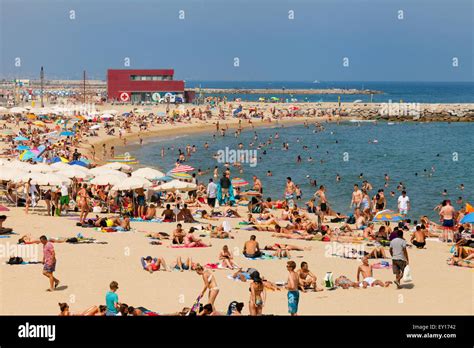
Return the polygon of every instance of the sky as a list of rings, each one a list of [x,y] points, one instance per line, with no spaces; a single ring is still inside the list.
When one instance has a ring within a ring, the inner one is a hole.
[[[108,68],[175,68],[175,79],[224,81],[474,81],[474,0],[178,0],[0,0],[0,78],[37,78],[43,64],[47,79],[80,79],[84,69],[90,79],[104,79]]]

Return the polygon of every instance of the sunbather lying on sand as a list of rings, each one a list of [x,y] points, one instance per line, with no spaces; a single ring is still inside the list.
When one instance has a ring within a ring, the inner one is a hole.
[[[287,250],[304,251],[311,250],[311,247],[301,247],[294,245],[284,244],[278,243],[276,243],[272,245],[268,245],[264,247],[264,250],[275,250],[282,249]]]
[[[127,231],[130,230],[130,218],[128,217],[122,217],[124,218],[116,217],[109,217],[99,218],[97,215],[97,218],[95,222],[94,221],[94,226],[99,227],[120,227]]]
[[[106,305],[95,306],[95,305],[87,309],[81,313],[76,314],[72,314],[70,311],[69,305],[66,303],[59,303],[60,311],[59,316],[105,316],[106,309]]]
[[[340,275],[335,281],[335,285],[344,289],[348,289],[351,287],[357,289],[359,288],[359,283],[351,280],[345,276],[344,275]]]
[[[158,271],[162,268],[162,270],[167,271],[166,261],[162,258],[153,258],[150,256],[145,257],[147,258],[141,257],[141,262],[143,269],[148,271],[151,273]]]
[[[451,265],[463,267],[474,268],[474,264],[472,261],[474,258],[474,253],[463,259],[459,257],[454,257],[454,256],[449,259],[448,260],[448,265]]]
[[[184,263],[181,257],[177,257],[175,264],[172,267],[172,269],[176,269],[181,271],[181,272],[185,270],[190,270],[194,271],[196,268],[196,264],[192,262],[192,259],[188,257]]]

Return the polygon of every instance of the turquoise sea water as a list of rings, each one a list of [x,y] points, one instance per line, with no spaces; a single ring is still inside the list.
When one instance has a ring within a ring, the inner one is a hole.
[[[373,95],[372,102],[387,102],[391,100],[395,102],[424,103],[474,103],[474,82],[365,82],[321,81],[317,83],[313,81],[299,82],[288,81],[186,81],[186,86],[190,88],[206,88],[275,89],[275,94],[263,95],[267,98],[273,96],[286,99],[296,98],[298,102],[338,102],[338,94],[320,95],[291,95],[281,93],[283,89],[322,89],[333,88],[356,89],[363,89],[383,91],[383,94],[377,94]],[[357,94],[355,95],[341,95],[341,102],[352,102],[358,100],[368,103],[371,99],[371,95]],[[235,98],[240,98],[246,100],[256,101],[261,95],[256,94],[254,95],[232,94],[226,96],[231,100]]]
[[[254,137],[254,130],[258,135],[258,142],[263,142],[278,132],[281,137],[270,146],[257,150],[258,162],[254,169],[248,164],[244,164],[244,173],[240,174],[236,169],[232,170],[232,177],[242,177],[251,182],[253,173],[262,180],[266,196],[282,200],[286,177],[291,176],[294,182],[302,188],[304,201],[308,200],[317,189],[310,185],[308,177],[317,180],[318,185],[326,185],[329,203],[337,211],[348,213],[353,183],[363,183],[360,174],[373,185],[372,197],[379,188],[385,189],[389,209],[396,209],[396,200],[399,194],[396,188],[400,181],[404,183],[412,203],[410,217],[416,219],[425,214],[433,218],[437,216],[433,209],[441,200],[448,198],[455,202],[461,195],[464,201],[474,202],[474,176],[472,170],[474,162],[474,152],[471,138],[474,133],[474,124],[446,123],[367,124],[344,123],[339,125],[326,123],[324,132],[314,133],[314,126],[300,126],[248,129],[236,139],[232,130],[224,137],[219,135],[213,140],[212,132],[198,135],[156,138],[148,140],[141,147],[134,143],[126,149],[140,160],[141,165],[154,166],[166,171],[173,168],[180,147],[184,152],[186,144],[195,145],[199,149],[185,163],[203,170],[211,167],[211,173],[198,179],[207,183],[215,165],[224,168],[211,156],[219,150],[238,148],[238,143],[242,142],[247,150]],[[384,173],[391,177],[389,187],[384,188]],[[289,142],[289,151],[282,150],[282,142]],[[163,146],[166,152],[164,159],[159,154]],[[266,177],[267,170],[273,171],[273,177]],[[209,151],[204,149],[204,142],[210,143]],[[337,172],[343,180],[336,182],[335,177]],[[297,155],[301,155],[302,163],[296,163]],[[395,197],[390,197],[389,191],[395,191]],[[464,192],[459,189],[459,184],[464,184]],[[448,193],[447,197],[442,195],[444,188]],[[368,141],[378,139],[378,144]],[[306,161],[310,157],[314,158],[313,162]],[[302,150],[305,144],[309,150]]]

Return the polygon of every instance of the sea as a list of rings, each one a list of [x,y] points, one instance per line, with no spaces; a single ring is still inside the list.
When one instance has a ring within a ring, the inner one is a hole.
[[[275,93],[263,95],[253,94],[227,94],[228,101],[238,98],[244,101],[256,101],[261,97],[275,97],[292,102],[337,102],[340,95],[341,102],[384,102],[429,103],[474,103],[474,82],[353,82],[344,82],[338,81],[332,82],[315,80],[303,82],[281,81],[186,81],[186,87],[193,88],[219,88],[242,89],[274,89]],[[343,94],[311,95],[290,95],[283,90],[298,89],[328,89],[331,88],[360,89],[380,91],[384,93],[371,95],[362,94],[347,95]]]
[[[187,144],[196,146],[197,150],[187,159],[186,164],[211,173],[198,177],[199,181],[207,183],[212,174],[213,167],[218,165],[222,174],[223,165],[213,155],[219,151],[236,150],[241,142],[246,150],[257,150],[257,163],[244,163],[242,174],[235,168],[231,168],[232,177],[239,177],[251,182],[253,175],[258,175],[264,186],[264,196],[275,200],[283,198],[286,177],[290,176],[303,190],[302,205],[312,197],[317,188],[311,185],[311,179],[326,187],[328,200],[333,209],[342,213],[350,213],[351,194],[355,183],[361,185],[363,180],[369,181],[373,187],[370,196],[374,196],[379,188],[384,188],[389,209],[397,209],[397,199],[400,193],[396,188],[401,182],[411,200],[412,210],[408,213],[411,219],[418,220],[420,216],[427,215],[436,221],[439,217],[434,209],[443,199],[451,199],[455,208],[461,208],[468,202],[474,203],[474,176],[473,172],[474,156],[472,137],[474,133],[474,123],[365,123],[343,122],[324,124],[324,131],[318,131],[314,125],[283,126],[275,124],[269,128],[246,128],[238,138],[231,129],[224,137],[212,132],[146,139],[143,145],[131,144],[126,148],[128,152],[139,160],[141,166],[153,166],[165,172],[173,168],[180,149],[184,151]],[[258,144],[266,141],[272,136],[272,144],[258,149]],[[386,173],[391,178],[386,188],[384,177]],[[289,143],[289,150],[283,150],[282,143]],[[161,157],[161,148],[165,148],[165,156]],[[210,145],[208,151],[203,147],[206,142]],[[299,154],[302,162],[296,162]],[[269,170],[274,176],[266,176]],[[342,179],[337,183],[336,175]],[[280,139],[274,139],[277,132]]]

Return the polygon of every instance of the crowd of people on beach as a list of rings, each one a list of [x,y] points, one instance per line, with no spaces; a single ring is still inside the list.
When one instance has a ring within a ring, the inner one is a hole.
[[[232,279],[250,283],[248,309],[250,315],[263,315],[268,289],[287,292],[288,314],[297,315],[300,292],[316,292],[338,288],[347,289],[351,288],[390,287],[393,282],[375,279],[372,260],[381,261],[378,265],[385,266],[390,259],[394,276],[393,283],[400,289],[410,263],[408,248],[427,249],[427,239],[435,238],[453,246],[452,257],[446,262],[450,265],[472,268],[473,249],[472,224],[460,222],[468,214],[474,211],[468,207],[457,210],[447,198],[436,209],[440,218],[440,225],[423,215],[417,221],[410,219],[411,203],[407,188],[401,182],[397,187],[398,194],[396,211],[388,211],[386,192],[391,177],[384,175],[385,186],[375,192],[370,182],[360,175],[361,182],[354,184],[349,200],[351,212],[347,215],[333,209],[326,186],[314,184],[315,192],[308,201],[302,203],[301,187],[287,176],[281,197],[266,197],[262,179],[253,174],[250,190],[232,186],[233,171],[242,172],[241,163],[226,163],[222,169],[217,167],[213,170],[193,172],[190,179],[184,179],[195,186],[186,192],[148,189],[144,187],[125,190],[114,190],[112,184],[96,185],[74,176],[69,185],[63,184],[50,187],[41,187],[30,180],[18,183],[13,180],[4,180],[5,196],[9,204],[24,207],[26,215],[43,200],[45,216],[70,216],[72,210],[79,214],[78,227],[99,229],[108,232],[133,230],[134,223],[148,221],[177,224],[172,233],[159,232],[146,235],[154,245],[167,244],[178,251],[182,248],[206,248],[212,245],[201,240],[202,236],[232,240],[236,227],[231,227],[226,219],[234,218],[239,220],[239,228],[252,233],[237,254],[247,259],[270,258],[286,259],[287,282],[273,282],[264,278],[257,269],[241,267],[227,244],[216,256],[217,263],[201,264],[179,255],[171,261],[159,256],[143,256],[140,260],[141,269],[150,273],[161,271],[192,271],[202,278],[204,288],[199,293],[195,304],[171,315],[241,315],[245,302],[231,301],[225,314],[217,310],[216,301],[221,290],[214,274],[215,269],[233,270]],[[23,150],[18,150],[20,143],[32,149],[42,147],[40,155],[45,163],[58,159],[64,162],[81,162],[91,169],[98,160],[115,159],[115,147],[102,145],[102,153],[92,144],[89,152],[77,149],[97,134],[88,121],[74,122],[74,134],[58,138],[27,121],[17,134],[28,140],[18,140],[12,135],[5,137],[10,147],[2,156],[19,156]],[[321,280],[310,270],[307,262],[301,262],[299,268],[292,258],[292,252],[308,252],[311,248],[277,242],[261,247],[257,240],[259,235],[268,231],[277,240],[286,239],[310,242],[331,242],[343,244],[360,243],[371,250],[349,250],[330,256],[360,259],[356,279],[341,274],[334,280],[329,273]],[[118,301],[117,281],[112,281],[105,297],[105,305],[94,306],[76,315],[136,316],[159,314],[142,307],[133,307]],[[55,277],[57,257],[54,244],[65,241],[48,238],[43,235],[37,241],[28,236],[21,237],[18,243],[41,243],[43,247],[43,275],[49,279],[48,291],[55,291],[61,282]],[[117,136],[126,144],[127,135],[136,127],[145,132],[150,126],[150,120],[155,118],[131,113],[127,117],[104,125],[107,134]],[[209,109],[190,108],[183,112],[167,110],[168,117],[155,122],[184,122],[193,118],[202,119],[212,116]],[[179,150],[176,167],[183,166],[197,149],[189,144],[184,151]],[[11,234],[13,229],[3,226],[7,216],[0,216],[0,234]],[[258,110],[240,111],[242,121],[249,117],[260,115]],[[217,122],[214,136],[224,136],[228,129]],[[71,315],[68,303],[60,303],[61,316]],[[224,105],[217,101],[218,119],[225,118]],[[278,142],[279,136],[276,132],[266,143]],[[325,126],[316,122],[315,131],[323,131]],[[239,121],[236,138],[243,129]],[[258,143],[258,133],[254,130],[254,142]],[[129,170],[121,170],[128,177],[132,177]],[[37,165],[31,159],[26,161],[33,167]],[[66,125],[55,127],[58,133]],[[277,110],[270,111],[273,116],[277,115]],[[193,224],[185,229],[182,224]],[[19,127],[19,118],[13,117]],[[273,176],[269,170],[267,177]]]

